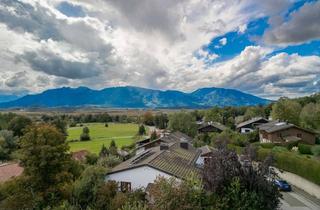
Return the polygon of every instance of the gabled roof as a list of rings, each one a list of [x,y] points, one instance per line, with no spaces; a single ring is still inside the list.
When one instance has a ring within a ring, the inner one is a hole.
[[[165,150],[160,150],[159,146],[151,148],[143,153],[131,158],[115,167],[112,170],[109,174],[111,174],[122,171],[129,170],[135,168],[144,166],[148,166],[156,169],[163,172],[182,179],[186,178],[191,173],[198,173],[198,170],[195,165],[196,159],[200,156],[201,151],[195,148],[190,144],[188,145],[188,149],[180,148],[180,141],[175,143],[170,143],[169,149]]]
[[[264,132],[271,133],[284,130],[291,128],[296,128],[304,131],[309,133],[316,134],[313,131],[302,128],[299,127],[293,124],[285,122],[275,121],[271,121],[271,122],[264,124],[258,126],[259,130],[266,131]]]
[[[23,172],[23,168],[18,165],[20,164],[16,163],[8,163],[0,165],[0,182],[4,182],[9,180],[10,179],[14,177],[20,176]]]
[[[205,155],[211,153],[213,150],[213,148],[211,148],[207,145],[200,147],[197,149],[201,151],[201,155]]]
[[[253,118],[249,120],[239,123],[236,128],[240,128],[253,123],[257,122],[261,120],[264,120],[265,122],[269,122],[268,120],[262,117],[257,117]]]
[[[222,131],[226,130],[227,128],[227,127],[220,123],[216,122],[208,122],[203,124],[201,124],[203,125],[199,127],[198,130],[200,130],[204,128],[209,127],[211,126],[216,128]]]

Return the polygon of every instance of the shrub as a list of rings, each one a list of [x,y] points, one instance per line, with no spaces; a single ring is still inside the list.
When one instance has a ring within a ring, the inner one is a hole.
[[[90,165],[95,165],[97,162],[99,157],[95,154],[91,153],[90,153],[86,155],[86,163]]]
[[[274,143],[261,143],[260,145],[262,148],[271,149],[276,146],[275,145]]]
[[[297,147],[299,143],[299,141],[291,141],[293,142],[288,142],[284,145],[286,146],[288,150],[290,150],[294,147]]]
[[[276,146],[272,148],[272,152],[286,152],[289,150],[285,147],[281,146]]]
[[[316,145],[318,146],[313,146],[311,150],[313,155],[318,156],[320,156],[320,145]]]
[[[301,154],[312,154],[311,149],[311,145],[310,145],[299,143],[298,145],[298,149]]]
[[[257,152],[257,159],[260,161],[262,161],[266,159],[266,158],[272,151],[271,149],[263,148],[259,148]]]
[[[238,154],[242,154],[244,149],[244,147],[242,147],[232,144],[228,144],[227,147],[229,150],[233,150]]]
[[[318,160],[310,159],[301,156],[288,152],[282,152],[280,153],[275,153],[276,166],[280,169],[296,174],[309,180],[310,181],[315,183],[319,185],[320,183],[320,164]]]
[[[105,127],[108,127],[108,123],[105,123]]]
[[[87,141],[91,140],[91,139],[88,133],[82,133],[80,136],[80,141]]]

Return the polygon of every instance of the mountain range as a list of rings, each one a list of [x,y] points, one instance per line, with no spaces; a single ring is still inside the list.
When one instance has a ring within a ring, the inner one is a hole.
[[[68,87],[47,90],[39,94],[28,95],[12,101],[0,103],[0,108],[26,108],[39,107],[43,108],[64,107],[77,107],[94,106],[110,108],[206,108],[214,106],[241,106],[265,104],[269,103],[271,101],[233,89],[215,88],[202,88],[190,93],[172,90],[163,91],[129,86],[124,87],[113,87],[100,90],[95,90],[85,87],[72,88]]]

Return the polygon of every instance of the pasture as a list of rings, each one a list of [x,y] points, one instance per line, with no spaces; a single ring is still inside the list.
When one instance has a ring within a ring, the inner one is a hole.
[[[109,123],[107,128],[104,123],[86,123],[81,127],[79,125],[76,127],[72,127],[68,129],[68,136],[67,140],[68,140],[71,151],[76,151],[84,149],[94,153],[98,154],[103,144],[108,147],[109,147],[111,141],[114,140],[119,149],[123,146],[132,144],[136,139],[136,135],[138,131],[138,124],[128,123]],[[79,140],[82,132],[83,127],[88,127],[90,131],[90,135],[91,139],[90,141],[83,141],[69,142],[72,140]]]

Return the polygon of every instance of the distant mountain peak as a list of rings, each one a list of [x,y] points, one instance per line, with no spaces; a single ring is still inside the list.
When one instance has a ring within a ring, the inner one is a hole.
[[[257,97],[237,90],[212,87],[208,87],[199,89],[190,93],[186,93],[175,90],[167,90],[163,91],[131,86],[111,87],[100,90],[95,90],[82,86],[77,88],[65,87],[47,90],[39,94],[28,95],[13,101],[2,103],[0,103],[0,108],[16,108],[20,107],[24,108],[37,107],[42,107],[46,108],[55,107],[73,107],[94,106],[116,108],[205,108],[215,106],[238,106],[251,105],[266,104],[270,102],[269,100]]]

